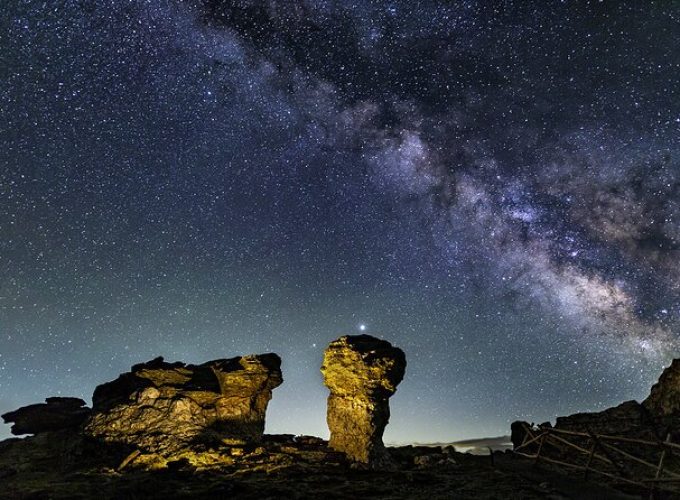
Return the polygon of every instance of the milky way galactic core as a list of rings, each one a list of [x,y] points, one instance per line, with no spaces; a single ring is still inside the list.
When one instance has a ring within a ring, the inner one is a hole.
[[[54,394],[90,397],[93,387],[154,356],[193,363],[248,353],[279,352],[285,383],[275,391],[268,413],[267,431],[325,435],[326,392],[319,371],[324,348],[339,335],[363,332],[386,339],[406,351],[407,374],[391,402],[392,418],[384,439],[389,442],[438,441],[507,433],[514,419],[541,421],[644,397],[664,366],[680,353],[680,5],[676,2],[514,2],[199,0],[33,2],[10,0],[1,8],[0,71],[0,413]]]

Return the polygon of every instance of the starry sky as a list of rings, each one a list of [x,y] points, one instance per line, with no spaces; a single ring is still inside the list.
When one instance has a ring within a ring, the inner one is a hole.
[[[407,353],[407,375],[391,401],[392,415],[386,442],[439,441],[505,434],[515,418],[539,421],[646,397],[651,384],[680,349],[680,6],[677,2],[352,0],[7,0],[0,14],[0,413],[59,394],[89,398],[95,386],[154,356],[189,362],[272,351],[282,355],[284,380],[269,406],[267,431],[325,435],[325,390],[319,371],[324,347],[339,335],[363,332],[388,339]]]

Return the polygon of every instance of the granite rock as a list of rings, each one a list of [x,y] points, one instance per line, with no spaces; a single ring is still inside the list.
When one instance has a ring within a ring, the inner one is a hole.
[[[332,342],[326,350],[321,368],[326,386],[330,389],[327,411],[327,421],[331,434],[329,444],[330,448],[343,452],[353,461],[375,466],[384,464],[386,457],[382,436],[390,416],[388,399],[395,392],[405,373],[406,361],[403,351],[393,346],[388,342],[368,335],[346,336]]]
[[[275,353],[214,360],[198,365],[187,365],[181,362],[167,363],[161,358],[133,366],[130,372],[122,374],[115,380],[99,386],[94,390],[92,414],[85,426],[85,434],[109,443],[122,443],[158,453],[170,453],[188,444],[220,440],[243,441],[257,441],[263,435],[266,409],[274,388],[282,383],[279,357]]]

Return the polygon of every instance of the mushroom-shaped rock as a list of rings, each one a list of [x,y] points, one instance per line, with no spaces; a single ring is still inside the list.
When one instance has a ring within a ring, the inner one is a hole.
[[[72,397],[51,397],[46,399],[46,403],[33,404],[2,415],[3,420],[7,423],[14,423],[10,431],[15,435],[44,433],[66,429],[75,429],[82,424],[90,413],[90,409],[85,406],[85,402],[81,399]]]
[[[215,360],[198,365],[187,365],[181,362],[167,363],[161,358],[133,366],[131,371],[120,375],[118,379],[96,387],[93,397],[93,413],[85,427],[86,434],[108,442],[130,444],[146,450],[161,453],[170,453],[185,445],[212,438],[226,438],[244,441],[258,441],[264,432],[265,412],[273,390],[282,383],[279,355],[263,354]]]
[[[382,437],[390,415],[388,398],[395,392],[405,373],[406,359],[402,350],[392,346],[389,342],[366,335],[344,336],[332,342],[326,350],[321,370],[324,377],[325,384],[330,390],[327,411],[327,422],[331,433],[329,444],[331,448],[343,452],[352,460],[371,465],[381,465],[386,457]]]

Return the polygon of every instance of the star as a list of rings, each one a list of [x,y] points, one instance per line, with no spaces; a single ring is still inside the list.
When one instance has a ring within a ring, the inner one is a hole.
[[[521,414],[536,422],[551,419],[565,408],[584,410],[644,394],[662,366],[680,353],[680,269],[677,264],[680,230],[680,147],[677,140],[680,103],[680,3],[604,2],[598,10],[578,1],[541,8],[537,2],[518,2],[500,15],[494,2],[325,2],[253,0],[246,9],[231,2],[168,0],[159,2],[62,2],[56,11],[44,2],[5,2],[2,13],[9,36],[0,37],[3,73],[0,83],[0,269],[4,278],[0,300],[0,414],[36,400],[31,395],[64,393],[89,399],[95,384],[155,356],[192,363],[252,353],[277,352],[283,358],[285,385],[276,391],[266,425],[271,432],[325,435],[325,421],[289,416],[323,414],[322,399],[297,397],[317,391],[320,349],[337,336],[378,331],[407,354],[409,382],[400,387],[401,414],[387,428],[386,440],[442,441],[508,433],[507,418]]]

